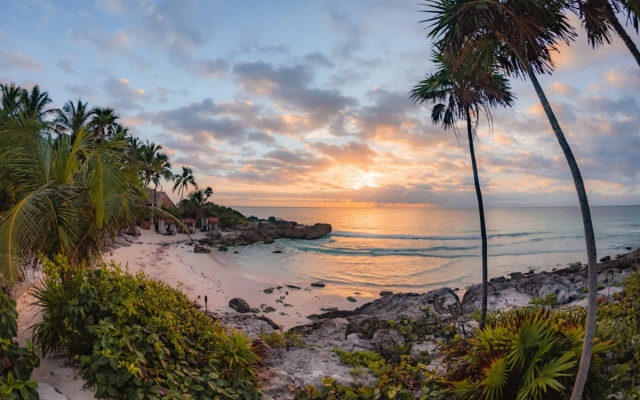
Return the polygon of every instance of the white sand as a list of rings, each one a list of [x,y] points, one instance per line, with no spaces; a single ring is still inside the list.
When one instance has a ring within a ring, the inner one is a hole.
[[[235,271],[233,265],[225,265],[216,257],[217,249],[213,248],[211,254],[198,254],[193,252],[193,246],[186,245],[187,237],[183,234],[172,236],[163,236],[150,231],[144,231],[137,241],[129,247],[122,247],[104,255],[105,261],[113,260],[132,273],[143,272],[150,278],[162,281],[180,290],[204,307],[204,296],[208,296],[208,310],[219,312],[236,312],[228,306],[229,300],[236,297],[244,298],[252,308],[259,308],[263,305],[275,308],[275,312],[261,314],[270,318],[286,330],[294,326],[311,322],[306,316],[311,314],[322,313],[321,308],[336,307],[340,309],[352,309],[374,299],[360,296],[357,303],[349,302],[344,294],[335,292],[330,288],[315,288],[310,286],[310,282],[299,290],[286,287],[286,282],[273,282],[248,278]],[[204,233],[195,233],[191,238],[196,239],[204,237]],[[263,293],[265,288],[275,288],[272,294]],[[279,291],[276,286],[283,286]]]

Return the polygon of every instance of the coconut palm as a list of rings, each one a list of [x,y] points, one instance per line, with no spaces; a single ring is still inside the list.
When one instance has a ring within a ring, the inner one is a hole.
[[[36,119],[40,121],[44,121],[51,115],[56,113],[57,109],[46,109],[45,107],[52,102],[47,92],[42,92],[38,85],[34,85],[29,93],[27,89],[22,89],[18,100],[18,106],[19,112],[25,115],[29,118]],[[46,123],[45,128],[47,129],[50,127]]]
[[[589,43],[594,47],[600,46],[611,43],[611,28],[620,37],[631,53],[638,65],[640,66],[640,51],[616,16],[616,13],[623,12],[627,14],[627,22],[632,24],[637,34],[640,21],[640,2],[636,0],[572,0],[570,3],[571,8],[578,14],[587,33]]]
[[[552,73],[554,64],[551,54],[556,50],[559,42],[569,43],[576,35],[564,12],[567,3],[562,0],[433,0],[426,3],[432,7],[428,11],[434,15],[425,22],[431,22],[430,35],[446,53],[445,58],[458,63],[461,55],[473,50],[478,64],[489,65],[497,62],[507,76],[528,76],[532,83],[569,166],[576,189],[584,226],[588,263],[588,313],[581,359],[571,399],[576,400],[581,399],[591,359],[596,327],[597,258],[595,238],[588,200],[581,173],[576,160],[550,104],[537,78],[535,73]]]
[[[187,206],[196,216],[196,220],[199,221],[202,216],[202,213],[209,199],[213,192],[211,187],[207,187],[204,189],[197,189],[189,194],[187,197]]]
[[[154,193],[153,206],[156,207],[156,196],[157,188],[160,184],[161,179],[163,178],[168,181],[173,180],[174,176],[171,170],[171,165],[168,158],[165,154],[160,153],[156,153],[152,163],[153,172],[152,177],[152,181],[154,184]]]
[[[88,109],[87,102],[83,102],[79,98],[75,104],[70,100],[66,102],[61,110],[57,110],[56,117],[54,121],[55,127],[54,129],[59,133],[65,133],[71,135],[73,141],[81,128],[86,128],[95,112],[95,109]]]
[[[12,82],[13,83],[8,84],[4,84],[0,83],[0,115],[11,115],[16,113],[18,109],[18,105],[21,94],[24,89]]]
[[[142,145],[140,149],[141,171],[141,175],[143,179],[144,186],[148,188],[151,181],[155,172],[154,163],[163,146],[157,145],[152,142],[146,141],[146,143]]]
[[[92,116],[89,125],[93,131],[95,140],[97,144],[101,143],[107,138],[111,137],[115,132],[117,128],[117,121],[119,118],[113,109],[108,107],[95,107],[91,110]]]
[[[174,193],[177,189],[180,196],[180,201],[182,201],[184,192],[188,189],[189,185],[193,186],[193,188],[197,190],[198,186],[195,181],[191,167],[186,167],[182,166],[182,174],[178,174],[174,176],[174,181],[175,183],[172,190]]]
[[[70,136],[61,135],[53,146],[48,138],[42,135],[43,122],[23,114],[5,119],[0,128],[0,169],[4,174],[3,178],[12,183],[12,202],[0,211],[0,253],[6,256],[0,258],[0,279],[3,285],[10,285],[22,277],[27,266],[34,262],[37,254],[52,256],[59,253],[68,256],[72,262],[86,261],[98,255],[104,244],[122,228],[131,224],[135,208],[141,206],[142,193],[140,183],[134,170],[122,168],[119,155],[124,143],[114,142],[104,146],[94,146],[90,132],[82,128],[78,131],[76,140],[72,144]]]
[[[500,106],[507,107],[512,106],[514,98],[511,93],[509,84],[503,76],[499,74],[493,66],[486,70],[468,68],[470,64],[460,65],[457,69],[452,69],[444,63],[441,57],[436,54],[433,60],[437,67],[437,71],[415,86],[411,93],[411,99],[415,102],[434,104],[431,117],[433,123],[442,125],[445,130],[452,129],[458,138],[459,134],[457,122],[461,120],[466,121],[467,135],[479,212],[482,248],[482,292],[480,329],[484,327],[486,319],[488,290],[488,270],[487,237],[482,196],[473,142],[481,114],[484,113],[491,125],[491,118],[490,107]]]

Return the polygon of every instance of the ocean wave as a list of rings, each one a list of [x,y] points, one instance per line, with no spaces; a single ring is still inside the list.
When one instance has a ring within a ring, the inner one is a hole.
[[[449,240],[477,240],[481,238],[479,235],[457,236],[433,235],[435,236],[427,235],[401,235],[379,234],[373,234],[356,232],[340,231],[335,231],[330,234],[331,236],[355,238],[372,239],[389,239],[412,240],[440,240],[444,241]],[[513,233],[501,233],[488,235],[488,238],[516,237],[528,236],[547,233],[545,232],[517,232]]]

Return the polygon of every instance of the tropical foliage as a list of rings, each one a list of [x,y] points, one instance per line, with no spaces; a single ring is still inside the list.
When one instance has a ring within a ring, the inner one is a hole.
[[[146,398],[199,399],[225,398],[246,399],[259,398],[256,370],[259,360],[250,340],[239,331],[227,332],[208,316],[198,310],[184,294],[162,283],[145,278],[143,274],[132,276],[113,264],[98,264],[94,270],[72,267],[64,257],[58,255],[54,261],[44,260],[45,277],[43,283],[35,292],[37,303],[42,309],[42,319],[34,328],[34,338],[45,354],[67,355],[79,361],[88,382],[96,387],[97,398],[130,399]]]
[[[37,384],[31,377],[32,370],[39,366],[40,360],[32,343],[28,342],[26,347],[21,347],[12,340],[18,334],[16,302],[1,290],[0,292],[0,398],[10,400],[34,400],[39,398],[36,388]]]

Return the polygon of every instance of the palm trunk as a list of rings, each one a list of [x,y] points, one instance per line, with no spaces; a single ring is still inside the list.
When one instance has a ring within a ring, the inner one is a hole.
[[[638,65],[640,66],[640,52],[635,44],[622,25],[617,18],[613,9],[611,5],[608,1],[605,1],[606,17],[611,24],[618,35],[623,41],[627,47],[630,51]]]
[[[486,227],[484,213],[483,201],[475,156],[473,141],[473,137],[469,107],[467,106],[465,110],[466,114],[469,148],[474,178],[474,182],[478,205],[481,232],[482,252],[482,288],[481,311],[479,324],[480,330],[484,328],[486,320],[488,297],[488,251]]]
[[[557,120],[548,100],[530,65],[523,63],[526,67],[528,75],[534,87],[570,168],[576,189],[581,210],[584,228],[588,263],[588,307],[585,334],[579,367],[570,400],[581,400],[591,361],[596,328],[597,286],[597,257],[594,233],[586,191],[579,167],[574,157],[571,149]]]

